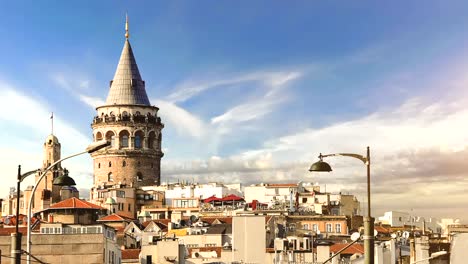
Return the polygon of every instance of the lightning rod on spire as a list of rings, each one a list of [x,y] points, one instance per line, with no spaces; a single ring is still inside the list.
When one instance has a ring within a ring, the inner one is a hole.
[[[129,30],[128,19],[128,15],[126,12],[126,16],[125,31],[126,31],[125,35],[126,39],[129,39]]]

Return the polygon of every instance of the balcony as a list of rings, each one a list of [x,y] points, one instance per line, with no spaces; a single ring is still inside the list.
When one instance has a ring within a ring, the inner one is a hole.
[[[100,117],[96,116],[93,120],[93,125],[105,123],[106,124],[120,124],[125,123],[125,124],[129,123],[142,124],[149,124],[162,125],[161,118],[159,117],[154,116],[150,115],[132,115],[124,116],[118,115],[120,116],[108,116]]]

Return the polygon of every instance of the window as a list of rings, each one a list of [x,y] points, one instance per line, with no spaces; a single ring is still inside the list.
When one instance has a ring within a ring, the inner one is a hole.
[[[303,227],[303,229],[308,230],[309,228],[309,224],[304,224]]]
[[[335,232],[337,233],[341,233],[341,224],[335,224]]]
[[[154,131],[151,131],[148,136],[148,148],[153,149],[155,148],[155,143],[156,135]]]
[[[305,198],[302,198],[302,203],[307,203],[307,198],[303,197]]]
[[[112,165],[111,161],[109,161],[109,167],[113,166]]]
[[[138,172],[137,175],[137,181],[142,181],[143,180],[143,176],[141,172]]]
[[[131,204],[129,202],[128,207],[128,211],[131,211]]]
[[[114,132],[110,131],[109,130],[106,134],[106,140],[110,141],[111,142],[111,146],[114,147],[115,145],[115,136]]]
[[[120,198],[125,198],[125,191],[120,190],[118,191],[117,192],[116,196]]]
[[[143,142],[144,135],[142,131],[137,131],[136,133],[135,131],[134,142],[134,147],[137,149],[139,149],[143,147],[142,140]]]
[[[332,224],[328,223],[326,225],[326,232],[332,232]]]
[[[318,231],[318,225],[317,224],[313,224],[313,231],[316,232]]]
[[[96,141],[98,141],[102,140],[102,133],[101,132],[97,132],[96,137]]]
[[[99,164],[98,162],[98,168],[102,167],[101,166],[100,162]]]
[[[114,180],[113,177],[112,172],[109,172],[108,177],[108,181],[111,182]]]
[[[120,147],[123,148],[128,148],[129,146],[129,135],[130,135],[128,131],[124,130],[122,131],[121,131],[119,135],[120,143]]]
[[[122,166],[125,167],[126,167],[126,161],[123,161]]]

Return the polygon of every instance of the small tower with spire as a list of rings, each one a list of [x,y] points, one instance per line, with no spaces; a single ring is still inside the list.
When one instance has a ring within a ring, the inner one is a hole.
[[[160,185],[160,162],[163,155],[161,148],[162,136],[161,132],[164,126],[158,114],[159,108],[150,104],[145,87],[145,82],[141,77],[129,39],[129,33],[128,16],[126,16],[125,29],[125,42],[114,77],[110,82],[110,88],[105,105],[96,108],[97,113],[91,125],[93,132],[94,141],[106,139],[112,142],[111,147],[91,154],[94,161],[94,186],[92,192],[98,189],[109,188],[115,185],[123,185],[135,187]]]

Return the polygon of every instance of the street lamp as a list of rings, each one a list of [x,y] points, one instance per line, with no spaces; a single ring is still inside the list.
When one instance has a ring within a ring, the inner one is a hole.
[[[16,214],[15,233],[11,233],[11,256],[14,261],[15,264],[20,264],[21,262],[20,255],[21,257],[21,247],[22,233],[19,233],[19,220],[20,188],[21,182],[27,177],[36,173],[41,170],[38,170],[40,169],[30,171],[23,174],[21,174],[21,165],[18,166],[17,182],[17,186],[16,190],[17,194],[16,201]]]
[[[432,253],[430,257],[419,260],[412,262],[411,263],[411,264],[415,264],[420,262],[430,260],[447,254],[447,251],[440,251]]]
[[[94,142],[87,147],[84,151],[68,156],[59,160],[48,166],[45,170],[41,172],[39,178],[35,184],[31,192],[29,201],[28,206],[28,214],[27,235],[28,239],[27,244],[27,251],[26,249],[27,257],[27,263],[30,264],[31,262],[31,226],[32,208],[32,204],[35,192],[40,182],[44,178],[48,171],[52,169],[57,164],[67,159],[84,154],[88,153],[90,154],[103,148],[110,146],[111,142],[106,140],[102,140],[100,141]],[[58,184],[59,176],[54,182],[54,184]]]
[[[331,166],[327,163],[323,161],[323,158],[333,156],[343,156],[355,158],[360,160],[366,165],[367,169],[367,207],[367,215],[364,219],[364,234],[363,238],[364,242],[365,258],[365,264],[374,264],[374,226],[373,220],[371,216],[371,203],[370,180],[370,149],[371,148],[367,147],[367,155],[363,156],[358,154],[348,153],[343,153],[329,154],[323,155],[320,153],[318,162],[312,164],[309,171],[326,172],[332,171]]]

